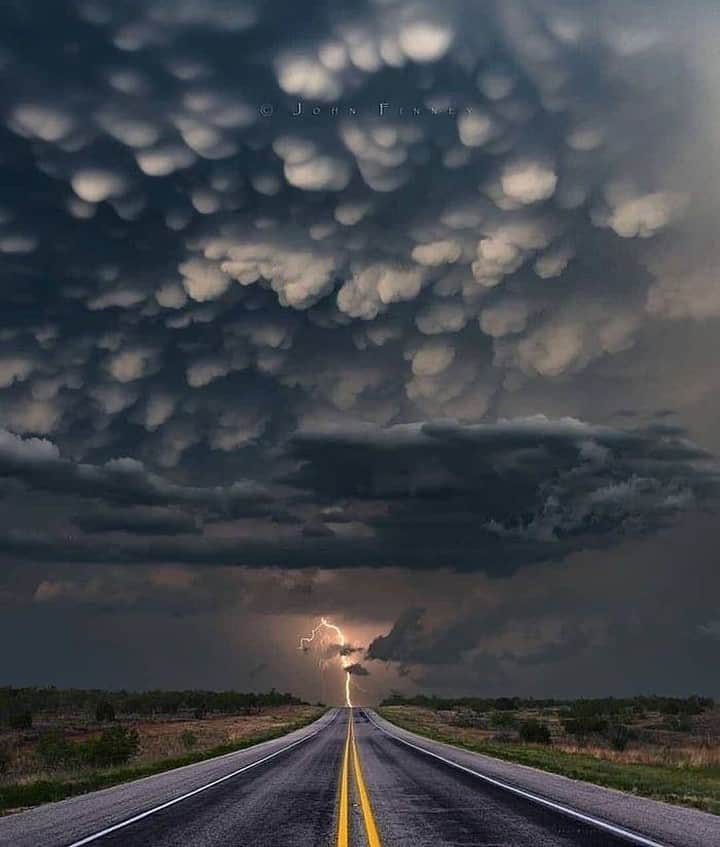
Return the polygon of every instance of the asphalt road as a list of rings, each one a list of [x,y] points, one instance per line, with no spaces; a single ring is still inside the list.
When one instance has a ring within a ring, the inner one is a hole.
[[[445,847],[621,847],[629,844],[686,847],[720,844],[720,818],[675,808],[548,775],[447,747],[392,728],[368,710],[342,710],[331,712],[311,726],[282,738],[235,754],[0,819],[0,845],[16,847],[181,847],[300,847]],[[606,830],[586,820],[593,815],[606,824]],[[504,767],[500,780],[493,767]],[[633,841],[629,828],[638,834]]]
[[[361,751],[365,778],[374,802],[374,811],[384,844],[400,847],[428,847],[435,845],[487,847],[627,847],[628,842],[518,797],[500,788],[481,784],[474,776],[450,768],[442,763],[402,744],[395,743],[373,725],[364,714],[356,718],[355,732]]]

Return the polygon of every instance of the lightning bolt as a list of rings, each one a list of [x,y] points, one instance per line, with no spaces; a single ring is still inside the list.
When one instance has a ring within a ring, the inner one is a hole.
[[[318,634],[323,630],[331,630],[336,634],[339,641],[340,649],[346,645],[346,639],[341,629],[336,625],[330,622],[324,617],[322,617],[319,624],[312,629],[311,634],[300,638],[299,645],[299,649],[306,651],[310,649],[309,645],[313,642]],[[345,672],[345,706],[352,707],[350,687],[351,682],[350,673]],[[348,656],[343,654],[341,649],[339,655],[340,663],[344,671],[352,661]]]

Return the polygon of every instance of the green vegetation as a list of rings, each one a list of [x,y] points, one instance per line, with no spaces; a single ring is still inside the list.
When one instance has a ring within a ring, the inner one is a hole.
[[[696,747],[679,750],[677,759],[672,758],[673,749],[668,747],[658,756],[639,745],[631,752],[625,748],[640,735],[638,731],[605,715],[600,721],[589,717],[603,714],[596,704],[601,702],[610,704],[613,715],[632,712],[636,701],[593,701],[581,701],[578,709],[573,708],[575,704],[538,708],[538,701],[531,701],[533,710],[545,718],[542,722],[535,718],[517,719],[517,731],[493,734],[492,727],[506,725],[499,718],[497,701],[474,701],[488,706],[488,717],[481,715],[478,722],[486,724],[487,730],[467,729],[467,698],[463,698],[459,712],[464,716],[458,724],[451,708],[389,705],[379,708],[380,715],[401,727],[433,739],[480,753],[620,790],[720,814],[720,759],[715,735],[712,748],[709,739],[699,739]],[[587,733],[603,733],[604,748],[565,747],[553,742],[548,725],[552,720],[558,732],[565,721],[582,721],[570,724],[571,729]],[[689,701],[676,701],[669,698],[636,698],[644,703],[634,714],[643,715],[661,704],[677,715],[697,714],[694,709],[699,697]]]
[[[104,768],[126,764],[137,753],[139,746],[139,736],[136,730],[121,726],[115,726],[104,731],[100,736],[91,738],[85,741],[70,741],[59,730],[50,730],[40,737],[36,746],[36,752],[45,767],[49,770],[69,769],[86,767],[91,768]]]
[[[588,719],[598,717],[617,716],[627,713],[639,714],[652,711],[665,715],[679,715],[690,716],[700,714],[716,705],[711,698],[696,696],[680,698],[657,696],[641,696],[630,698],[603,698],[570,700],[556,699],[540,699],[513,697],[491,698],[466,697],[458,698],[443,698],[421,695],[408,697],[399,692],[394,692],[381,703],[381,707],[390,706],[413,706],[436,710],[456,710],[469,709],[476,712],[507,711],[526,709],[560,709],[560,717],[576,719]]]
[[[109,692],[100,690],[2,687],[0,691],[0,724],[15,729],[28,729],[32,727],[34,715],[76,712],[95,716],[96,721],[113,721],[117,714],[146,716],[155,715],[172,715],[187,711],[201,717],[210,714],[249,714],[268,707],[288,705],[299,705],[303,702],[291,694],[272,691],[263,693],[227,691],[149,691],[139,692],[121,691]]]
[[[307,725],[319,717],[322,711],[313,711],[304,718],[230,743],[172,758],[133,766],[125,764],[137,748],[137,733],[121,726],[108,728],[95,740],[81,743],[69,741],[59,733],[47,733],[38,741],[37,751],[51,770],[78,764],[78,756],[82,764],[94,769],[79,772],[72,777],[52,778],[17,784],[0,784],[0,813],[13,809],[23,808],[58,800],[191,764],[232,752],[281,736]]]
[[[489,722],[492,727],[499,728],[511,728],[515,727],[517,723],[517,719],[512,712],[495,711],[490,714]]]
[[[532,718],[521,722],[519,726],[519,734],[521,739],[527,743],[546,744],[551,744],[551,734],[547,726],[536,719]]]
[[[616,724],[611,726],[608,732],[608,739],[613,749],[620,752],[625,751],[633,735],[632,731],[626,726],[622,724]]]
[[[193,732],[189,730],[185,730],[181,735],[181,741],[183,745],[187,750],[190,750],[197,746],[198,740],[197,735]]]

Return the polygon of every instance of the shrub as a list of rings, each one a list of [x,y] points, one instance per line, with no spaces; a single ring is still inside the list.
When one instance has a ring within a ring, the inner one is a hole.
[[[95,767],[105,767],[124,764],[137,753],[139,746],[139,737],[136,730],[121,726],[115,726],[103,731],[101,736],[91,740],[82,745],[84,758],[88,765]]]
[[[182,743],[185,748],[189,750],[193,748],[197,745],[198,739],[196,734],[189,730],[187,730],[182,733],[180,737]]]
[[[11,755],[10,750],[5,747],[0,747],[0,774],[4,775],[9,771],[12,759]]]
[[[583,737],[594,734],[600,734],[606,732],[608,724],[606,719],[598,717],[569,717],[562,720],[563,727],[568,734],[580,737]]]
[[[522,740],[529,743],[548,744],[551,742],[551,735],[547,726],[536,719],[528,719],[521,722],[519,726],[519,732]]]
[[[514,715],[507,711],[493,711],[490,716],[490,724],[494,727],[510,728],[516,725],[516,719]]]
[[[620,752],[624,751],[632,737],[632,735],[628,727],[622,724],[616,724],[611,727],[608,733],[608,739],[613,749]]]
[[[116,716],[114,707],[111,702],[104,700],[100,700],[96,706],[95,713],[96,721],[101,722],[114,721]]]
[[[41,736],[36,746],[36,752],[45,767],[52,769],[67,768],[81,763],[81,750],[80,746],[69,741],[58,731],[50,731]]]

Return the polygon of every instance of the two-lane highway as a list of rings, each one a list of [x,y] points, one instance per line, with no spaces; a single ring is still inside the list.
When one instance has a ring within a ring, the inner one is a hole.
[[[411,847],[622,847],[632,843],[641,847],[681,847],[720,844],[720,819],[690,810],[680,810],[566,779],[568,786],[577,786],[586,808],[589,796],[599,811],[597,815],[574,811],[565,804],[517,787],[517,783],[530,778],[558,794],[558,778],[514,765],[504,765],[516,779],[515,787],[480,772],[493,764],[482,757],[431,742],[393,728],[368,709],[336,709],[301,731],[238,753],[0,819],[0,846],[11,847],[260,847]],[[611,818],[636,801],[644,812],[637,821],[657,819],[654,833],[614,824]],[[658,837],[657,830],[664,814],[668,815],[667,837]],[[683,823],[673,829],[675,817]]]

